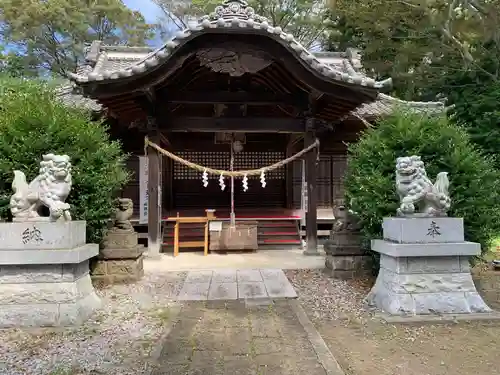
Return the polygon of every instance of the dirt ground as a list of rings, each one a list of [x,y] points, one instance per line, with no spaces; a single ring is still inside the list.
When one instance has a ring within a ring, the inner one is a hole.
[[[405,325],[390,325],[368,317],[365,319],[325,321],[315,321],[317,328],[346,373],[350,375],[489,375],[500,374],[499,358],[500,338],[500,321],[492,323],[462,322],[456,324],[411,326]],[[488,301],[492,308],[500,308],[499,300],[493,301]],[[356,283],[356,288],[369,288],[369,283],[365,284]]]

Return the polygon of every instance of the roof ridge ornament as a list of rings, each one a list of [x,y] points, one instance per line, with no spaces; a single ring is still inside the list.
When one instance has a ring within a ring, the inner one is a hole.
[[[217,20],[219,19],[236,18],[244,20],[248,20],[251,19],[260,22],[269,21],[264,17],[255,13],[254,7],[248,6],[247,2],[243,0],[225,0],[222,4],[217,6],[212,13],[201,18],[203,19]]]
[[[214,12],[201,18],[198,22],[179,32],[162,46],[136,62],[132,65],[114,70],[106,70],[94,69],[88,73],[68,73],[68,79],[83,84],[93,82],[106,83],[113,80],[127,80],[132,76],[145,74],[153,70],[176,53],[179,48],[187,43],[198,35],[209,31],[215,33],[224,33],[228,31],[238,33],[266,35],[284,46],[289,52],[309,69],[326,79],[356,86],[363,86],[372,90],[379,90],[390,86],[392,82],[390,78],[382,81],[378,81],[365,75],[353,72],[354,68],[346,70],[321,61],[297,40],[292,34],[285,31],[279,26],[275,26],[263,16],[256,14],[254,9],[243,0],[226,0],[220,5],[216,7]]]

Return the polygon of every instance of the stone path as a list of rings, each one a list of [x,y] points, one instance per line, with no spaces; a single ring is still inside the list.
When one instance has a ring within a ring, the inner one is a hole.
[[[152,372],[153,375],[193,375],[197,374],[210,375],[313,375],[342,374],[331,369],[321,359],[320,351],[311,341],[311,334],[301,323],[291,305],[296,301],[280,300],[271,304],[259,305],[250,301],[239,301],[187,302],[179,314],[163,344],[161,351],[156,359],[156,365]]]
[[[243,270],[229,269],[221,269],[217,270],[202,270],[190,271],[185,279],[184,284],[178,296],[178,300],[188,301],[211,300],[263,299],[288,298],[295,298],[297,295],[293,287],[281,269],[247,269]]]

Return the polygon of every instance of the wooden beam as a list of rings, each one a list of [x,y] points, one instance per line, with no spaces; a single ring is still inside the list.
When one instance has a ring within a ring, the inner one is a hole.
[[[277,105],[281,104],[298,105],[303,104],[307,98],[298,94],[297,95],[283,94],[277,94],[262,92],[249,92],[245,91],[233,92],[224,91],[210,92],[200,92],[194,91],[192,92],[178,92],[171,95],[161,95],[159,99],[161,102],[166,101],[171,103],[184,104],[237,104],[260,105]]]
[[[245,132],[249,133],[253,132],[266,133],[266,132],[301,133],[305,132],[305,123],[304,119],[296,118],[284,118],[278,117],[274,118],[262,117],[255,117],[251,118],[243,117],[221,117],[217,118],[213,117],[173,117],[164,123],[159,123],[159,128],[171,132]]]
[[[306,225],[306,241],[307,247],[304,252],[305,255],[319,255],[317,235],[317,165],[318,149],[317,147],[306,154],[306,164],[305,162],[306,170],[307,192],[308,195],[307,200]],[[306,119],[307,125],[304,141],[306,147],[314,143],[316,139],[316,135],[314,129],[314,118],[310,118]]]
[[[138,95],[133,99],[135,103],[137,103],[140,108],[149,116],[155,117],[157,112],[158,106],[157,108],[158,103],[156,99],[157,98],[155,90],[151,88],[142,90],[143,95]]]
[[[304,134],[302,133],[298,134],[295,134],[289,137],[287,145],[287,147],[291,147],[292,148],[300,141],[304,138]]]
[[[162,201],[161,197],[162,177],[161,173],[162,169],[161,164],[161,156],[157,150],[149,146],[148,151],[148,256],[154,258],[159,258],[162,244],[161,230]],[[152,142],[160,145],[160,139],[159,134],[156,130],[148,135]]]

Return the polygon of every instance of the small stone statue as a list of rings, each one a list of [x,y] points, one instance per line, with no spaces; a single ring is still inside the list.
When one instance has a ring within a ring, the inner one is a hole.
[[[331,235],[337,232],[348,231],[358,231],[360,228],[359,222],[352,211],[346,208],[343,202],[338,202],[334,208],[334,216],[335,220],[332,229]]]
[[[433,217],[446,216],[451,204],[451,200],[448,192],[449,182],[446,171],[438,173],[434,185],[427,176],[423,162],[420,156],[407,156],[397,158],[396,165],[396,189],[400,199],[400,206],[397,211],[398,216],[423,217]],[[417,205],[420,212],[416,212],[417,208]]]
[[[114,231],[131,232],[135,231],[130,221],[133,213],[133,201],[128,198],[118,198],[116,201],[115,216],[113,225],[112,230]]]
[[[25,174],[21,171],[15,169],[12,187],[15,194],[11,196],[10,203],[10,208],[14,221],[20,222],[29,221],[71,221],[71,215],[69,211],[70,207],[65,201],[71,190],[72,183],[70,158],[66,155],[60,155],[49,154],[43,155],[43,159],[40,163],[39,175],[28,185]],[[42,207],[47,207],[49,211],[49,217],[41,216]]]

